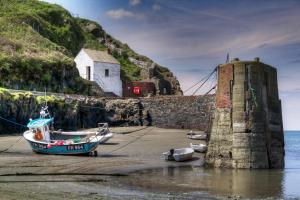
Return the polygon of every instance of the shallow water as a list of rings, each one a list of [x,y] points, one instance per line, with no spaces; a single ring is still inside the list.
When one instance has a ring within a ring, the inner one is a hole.
[[[239,196],[243,198],[296,198],[296,199],[300,198],[300,132],[285,132],[285,148],[286,152],[285,161],[285,170],[235,170],[213,169],[206,169],[198,167],[170,167],[161,169],[147,170],[137,172],[122,180],[122,184],[138,189],[145,189],[153,191],[180,193],[191,192],[202,192],[210,194],[214,196],[233,197]]]

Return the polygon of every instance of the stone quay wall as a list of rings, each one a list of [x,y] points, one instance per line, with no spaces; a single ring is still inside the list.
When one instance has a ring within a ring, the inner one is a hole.
[[[281,102],[278,95],[277,72],[275,68],[258,61],[260,60],[250,61],[236,61],[218,66],[218,89],[216,93],[216,109],[211,131],[206,160],[207,165],[216,167],[239,168],[284,168],[284,141]]]
[[[0,91],[0,116],[4,118],[20,124],[26,125],[30,118],[35,118],[39,117],[39,112],[42,106],[44,106],[46,101],[50,111],[55,120],[55,129],[73,130],[96,127],[99,122],[107,122],[112,126],[150,125],[167,128],[183,128],[190,129],[207,130],[209,127],[211,116],[214,111],[215,95],[197,96],[170,96],[143,98],[100,98],[81,96],[62,95],[58,96],[42,96],[39,94],[34,94],[27,92],[10,92],[2,88]],[[21,132],[25,129],[3,120],[0,118],[0,134],[5,134]]]

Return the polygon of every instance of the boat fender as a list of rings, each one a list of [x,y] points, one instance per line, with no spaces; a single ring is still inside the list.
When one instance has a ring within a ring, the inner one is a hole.
[[[49,144],[47,146],[48,149],[52,148],[52,146],[53,145]]]

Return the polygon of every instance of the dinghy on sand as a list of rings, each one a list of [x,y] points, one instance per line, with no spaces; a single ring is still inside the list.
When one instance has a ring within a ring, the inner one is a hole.
[[[204,153],[207,151],[207,146],[204,144],[194,144],[190,143],[190,147],[193,149],[194,149],[195,152]]]
[[[200,133],[191,131],[188,133],[187,134],[187,138],[195,140],[206,140],[207,138],[207,134],[204,132],[198,132]]]
[[[174,160],[178,162],[187,161],[192,159],[194,151],[192,148],[181,148],[179,149],[171,149],[170,151],[162,153],[165,159],[165,160],[170,161]]]
[[[113,137],[113,133],[109,131],[108,124],[106,123],[98,123],[99,131],[100,131],[100,135],[103,136],[100,140],[100,144],[102,144],[108,141],[109,140]]]

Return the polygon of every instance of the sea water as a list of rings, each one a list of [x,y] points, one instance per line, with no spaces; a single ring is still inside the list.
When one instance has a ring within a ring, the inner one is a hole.
[[[182,194],[192,194],[196,199],[198,194],[200,197],[206,194],[221,197],[235,197],[255,199],[277,199],[281,198],[288,199],[300,199],[300,131],[285,131],[285,169],[280,170],[276,169],[251,170],[247,169],[242,170],[220,169],[207,169],[200,167],[191,166],[183,167],[169,167],[161,169],[147,170],[141,171],[137,173],[133,173],[125,182],[134,188],[143,188],[149,190]]]

